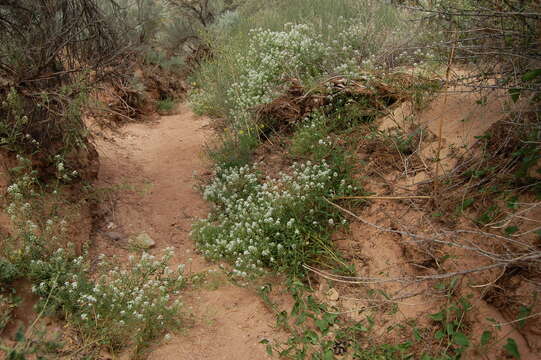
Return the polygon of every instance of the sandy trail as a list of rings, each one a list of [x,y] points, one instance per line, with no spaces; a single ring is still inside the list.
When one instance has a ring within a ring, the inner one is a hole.
[[[211,135],[205,118],[195,116],[185,105],[180,105],[178,115],[160,117],[159,122],[131,124],[122,129],[122,135],[109,142],[98,141],[101,165],[97,187],[117,189],[119,194],[95,240],[94,251],[110,255],[116,254],[122,257],[128,254],[127,238],[131,235],[146,232],[156,241],[156,247],[150,251],[158,254],[167,247],[175,247],[175,263],[185,263],[193,273],[219,267],[207,263],[202,257],[194,252],[194,245],[188,235],[191,224],[196,217],[207,215],[208,207],[194,187],[195,181],[192,174],[208,171],[209,165],[203,160],[202,149],[205,139]],[[170,341],[155,346],[149,355],[149,359],[236,359],[267,359],[265,348],[258,342],[263,338],[272,338],[274,331],[274,318],[254,291],[235,286],[224,279],[189,290],[182,297],[186,310],[191,313],[194,323],[173,337]],[[112,231],[122,234],[122,239],[112,239],[105,234]]]

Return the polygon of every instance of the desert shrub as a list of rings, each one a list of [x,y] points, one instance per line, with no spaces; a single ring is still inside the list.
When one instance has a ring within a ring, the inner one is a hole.
[[[178,300],[172,303],[170,294],[177,294],[184,282],[183,267],[173,270],[167,267],[173,251],[167,250],[165,255],[160,259],[145,253],[138,260],[132,257],[128,266],[124,268],[118,267],[115,263],[102,260],[98,265],[99,271],[96,279],[92,279],[90,269],[81,256],[77,257],[68,249],[59,248],[48,260],[36,260],[31,262],[29,276],[34,283],[33,290],[41,298],[39,306],[50,313],[59,314],[86,336],[100,344],[116,349],[132,344],[140,347],[162,333],[168,328],[174,328],[180,325],[178,317],[181,304]]]
[[[0,286],[17,278],[28,278],[33,284],[32,290],[40,297],[39,308],[50,315],[55,315],[65,320],[89,341],[89,349],[104,345],[114,350],[132,344],[139,350],[167,329],[174,329],[180,325],[178,314],[181,304],[171,298],[184,284],[183,265],[174,270],[167,267],[172,255],[171,248],[160,259],[148,254],[143,254],[140,259],[130,258],[127,266],[118,266],[118,260],[107,261],[101,258],[97,267],[91,268],[85,252],[81,255],[77,255],[74,247],[71,243],[68,230],[71,220],[58,209],[66,209],[67,204],[62,197],[60,185],[77,175],[65,168],[62,158],[56,157],[56,177],[59,183],[45,185],[39,182],[30,160],[20,157],[18,166],[13,171],[14,181],[7,189],[8,204],[6,210],[13,226],[12,234],[0,240]]]
[[[131,48],[121,35],[123,21],[113,20],[114,16],[105,14],[100,7],[108,4],[114,11],[114,15],[119,15],[115,1],[80,0],[70,1],[65,0],[43,1],[24,0],[3,2],[0,6],[0,41],[3,45],[0,49],[0,146],[10,151],[33,156],[48,167],[56,154],[73,154],[83,151],[89,158],[91,145],[87,139],[87,131],[81,117],[81,112],[94,83],[101,80],[106,76],[111,78],[111,73],[118,70]],[[74,161],[73,167],[82,166]]]
[[[160,46],[178,54],[185,55],[190,55],[196,51],[203,43],[205,29],[212,26],[217,22],[221,24],[217,26],[223,28],[223,24],[228,24],[228,14],[233,13],[236,6],[235,2],[231,0],[165,0],[169,14],[166,19],[159,37]]]
[[[389,48],[415,44],[423,32],[407,23],[395,8],[377,2],[340,0],[335,2],[302,0],[293,2],[275,1],[246,15],[246,7],[239,8],[240,20],[231,23],[229,31],[209,34],[214,56],[203,63],[194,76],[194,82],[200,86],[192,93],[191,101],[197,112],[228,118],[234,128],[254,132],[250,117],[250,110],[253,106],[271,101],[279,91],[279,85],[287,78],[299,79],[302,85],[309,85],[324,75],[358,76],[363,67],[372,69],[380,67],[377,55],[387,52]]]
[[[259,275],[270,269],[299,275],[303,273],[302,265],[307,262],[332,258],[332,247],[329,242],[328,234],[335,226],[345,222],[340,213],[325,201],[326,197],[351,194],[358,189],[351,180],[323,160],[319,163],[308,162],[293,165],[290,170],[290,174],[281,174],[275,179],[269,178],[263,179],[256,167],[247,166],[232,168],[217,168],[214,180],[203,190],[204,198],[214,204],[214,208],[207,219],[203,219],[194,224],[192,234],[201,252],[210,259],[231,261],[234,266],[234,274],[243,277]]]

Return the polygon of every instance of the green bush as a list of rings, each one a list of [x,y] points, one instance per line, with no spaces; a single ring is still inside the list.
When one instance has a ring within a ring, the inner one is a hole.
[[[259,275],[270,269],[284,271],[288,273],[302,275],[304,263],[334,257],[328,235],[335,225],[346,223],[344,218],[324,199],[351,194],[358,190],[351,181],[323,160],[316,164],[309,162],[292,165],[289,175],[281,173],[277,179],[263,179],[255,167],[247,166],[232,168],[217,168],[215,180],[204,189],[204,198],[214,203],[214,208],[207,218],[194,223],[192,234],[199,248],[206,257],[213,260],[227,260],[234,264],[234,274],[243,277]]]
[[[41,298],[39,306],[50,313],[59,314],[86,336],[101,345],[116,349],[133,344],[142,347],[149,341],[161,334],[168,328],[180,326],[178,317],[181,304],[178,300],[171,303],[171,294],[177,294],[184,284],[183,267],[174,270],[166,267],[173,254],[169,249],[161,259],[156,260],[154,256],[144,253],[138,261],[132,257],[127,268],[120,268],[113,263],[101,261],[99,265],[99,276],[93,280],[88,266],[82,256],[75,257],[72,251],[60,248],[47,261],[39,260],[31,262],[29,276],[35,284],[32,289]]]
[[[0,289],[3,284],[6,284],[11,282],[20,276],[20,273],[16,265],[13,264],[6,259],[0,258]]]
[[[253,11],[247,4],[239,9],[240,19],[230,23],[230,30],[214,34],[210,28],[208,36],[214,55],[199,68],[194,76],[194,81],[199,86],[190,96],[194,109],[198,112],[229,119],[232,128],[256,132],[250,120],[250,109],[254,106],[271,101],[280,91],[279,87],[286,78],[295,78],[308,86],[325,75],[357,76],[363,68],[372,69],[384,66],[378,57],[396,47],[415,44],[423,33],[402,18],[400,13],[393,7],[376,2],[343,0],[334,1],[319,0],[273,1]]]
[[[90,268],[87,259],[82,256],[76,256],[73,247],[69,247],[68,222],[57,208],[66,206],[58,185],[76,175],[65,168],[61,157],[56,158],[56,176],[59,181],[50,193],[45,192],[45,187],[39,183],[28,159],[19,157],[19,166],[13,170],[14,181],[7,189],[8,206],[7,211],[14,228],[13,235],[0,239],[0,284],[22,277],[29,279],[33,284],[32,289],[39,297],[39,308],[49,315],[55,315],[65,320],[86,340],[94,347],[106,346],[114,350],[134,344],[138,351],[151,340],[164,333],[166,329],[176,328],[180,325],[179,314],[181,303],[170,298],[179,292],[184,283],[182,266],[175,270],[169,269],[167,265],[172,256],[172,250],[168,249],[163,257],[157,259],[148,254],[143,254],[140,259],[131,258],[127,266],[119,267],[113,262],[101,260],[96,268]],[[8,317],[0,313],[0,320],[5,322]]]

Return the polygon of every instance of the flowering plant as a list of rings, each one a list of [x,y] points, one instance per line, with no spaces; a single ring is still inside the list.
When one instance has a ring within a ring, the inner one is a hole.
[[[248,166],[232,168],[217,168],[213,182],[204,189],[204,199],[214,202],[214,209],[206,219],[202,219],[195,223],[192,234],[201,252],[207,257],[214,260],[226,259],[234,264],[234,275],[244,277],[263,274],[266,268],[296,272],[301,270],[302,264],[321,253],[324,247],[312,236],[323,232],[340,222],[345,223],[345,219],[324,201],[324,198],[350,194],[357,189],[323,160],[319,163],[308,162],[292,165],[289,174],[281,173],[277,179],[268,178],[264,179],[256,167]]]

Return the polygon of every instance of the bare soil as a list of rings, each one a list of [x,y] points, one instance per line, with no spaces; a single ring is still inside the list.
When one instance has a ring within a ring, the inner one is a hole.
[[[131,251],[128,238],[146,231],[157,244],[150,252],[159,253],[168,247],[173,247],[175,252],[174,263],[184,264],[191,273],[215,270],[201,285],[187,290],[182,298],[185,305],[185,329],[151,350],[149,359],[161,360],[172,359],[267,359],[264,347],[258,343],[263,338],[273,338],[277,332],[274,328],[274,317],[266,308],[254,290],[233,285],[222,275],[219,267],[208,263],[196,253],[194,244],[188,235],[194,218],[207,216],[208,208],[197,189],[194,175],[203,175],[208,172],[209,165],[202,154],[203,145],[211,136],[208,119],[196,116],[184,105],[180,105],[177,115],[165,116],[152,123],[131,123],[122,128],[113,140],[97,140],[97,147],[100,154],[101,166],[96,187],[103,189],[112,189],[114,193],[110,200],[103,202],[92,249],[96,254],[116,255],[124,259]]]
[[[365,190],[381,196],[410,196],[419,194],[421,185],[432,177],[435,172],[434,158],[439,146],[438,136],[441,122],[442,149],[440,174],[455,167],[457,157],[452,155],[454,148],[464,152],[473,150],[478,138],[507,115],[503,102],[496,93],[489,95],[488,105],[478,104],[479,99],[470,93],[452,92],[437,97],[422,111],[414,110],[411,103],[404,103],[397,107],[391,115],[378,121],[381,131],[397,128],[406,135],[413,127],[424,126],[424,137],[415,139],[419,144],[410,155],[404,155],[382,143],[370,144],[378,147],[366,153],[367,147],[360,144],[359,158],[366,159],[367,164],[364,170]],[[355,265],[358,276],[366,278],[401,279],[472,269],[491,264],[487,257],[447,246],[429,246],[392,231],[399,230],[427,237],[436,236],[447,230],[445,219],[435,219],[429,200],[378,200],[354,212],[365,221],[390,230],[386,231],[354,220],[349,232],[336,235],[338,249]],[[512,338],[517,342],[522,359],[540,359],[541,343],[538,317],[534,316],[518,324],[520,306],[532,307],[531,314],[539,314],[539,285],[532,274],[516,269],[498,269],[461,277],[452,298],[468,297],[474,306],[464,319],[464,328],[469,335],[473,345],[465,356],[469,359],[507,359],[502,347],[507,338]],[[439,325],[428,317],[448,306],[449,300],[445,293],[435,289],[436,282],[413,282],[403,281],[375,282],[361,285],[333,284],[340,295],[339,300],[331,303],[352,319],[359,321],[369,316],[376,322],[375,332],[378,342],[385,343],[411,340],[412,328],[428,330],[424,340],[418,345],[426,350],[435,348],[431,340]],[[473,234],[461,234],[461,241],[483,247],[490,243],[496,250],[499,242]],[[476,347],[484,330],[490,330],[499,341],[486,349]],[[530,231],[538,226],[539,210],[532,206],[526,213],[529,221],[520,224]],[[465,217],[454,224],[455,228],[491,232],[492,228],[475,226]],[[521,199],[526,203],[535,203],[535,199]],[[522,239],[533,244],[533,239]],[[497,328],[494,323],[503,324]],[[323,290],[321,298],[325,299]]]

